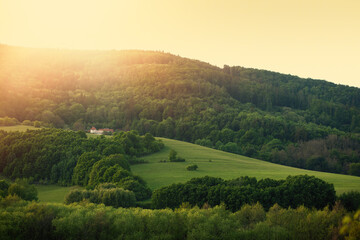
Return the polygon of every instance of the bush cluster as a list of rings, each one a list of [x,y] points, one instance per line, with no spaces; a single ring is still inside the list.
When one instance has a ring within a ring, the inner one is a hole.
[[[169,153],[169,161],[172,162],[185,162],[185,159],[179,156],[177,156],[177,152],[175,150],[171,149]]]
[[[5,180],[0,180],[0,198],[4,198],[8,196],[15,196],[15,195],[24,200],[30,201],[39,199],[37,197],[38,192],[35,186],[29,184],[27,179],[16,179],[16,181],[12,183],[9,182]]]
[[[77,202],[87,201],[91,203],[99,204],[103,203],[106,206],[111,206],[116,208],[121,207],[134,207],[136,204],[136,200],[135,195],[133,192],[112,186],[107,186],[103,187],[100,187],[96,189],[92,190],[73,190],[68,193],[65,198],[65,204],[69,204]]]
[[[346,192],[340,195],[338,199],[339,199],[342,205],[349,211],[355,211],[359,209],[360,209],[360,192],[358,191],[349,191],[351,192]]]
[[[283,207],[290,207],[295,208],[302,205],[310,208],[313,207],[320,209],[328,205],[334,204],[336,197],[333,185],[315,177],[306,175],[299,175],[297,176],[289,176],[284,180],[263,179],[258,181],[252,177],[242,177],[231,180],[224,180],[220,178],[209,177],[195,178],[185,183],[172,184],[154,191],[152,197],[152,201],[154,208],[177,208],[183,203],[187,202],[192,205],[202,206],[206,204],[214,206],[224,203],[228,209],[235,211],[239,210],[244,204],[251,204],[260,202],[267,210],[276,203]]]
[[[195,164],[190,165],[186,166],[186,170],[190,171],[194,171],[197,170],[198,166]]]

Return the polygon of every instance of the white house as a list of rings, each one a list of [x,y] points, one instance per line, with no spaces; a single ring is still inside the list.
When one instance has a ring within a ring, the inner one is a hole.
[[[103,132],[109,132],[113,133],[115,131],[112,129],[107,128],[103,129],[100,129],[98,130],[94,127],[93,126],[90,130],[90,133],[95,134],[101,135],[105,133]]]

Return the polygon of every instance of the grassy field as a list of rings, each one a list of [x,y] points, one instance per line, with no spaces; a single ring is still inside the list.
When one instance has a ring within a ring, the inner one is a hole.
[[[77,186],[68,187],[64,187],[53,185],[36,185],[36,187],[38,191],[38,195],[39,201],[46,202],[59,203],[63,203],[66,195],[70,190],[75,189],[81,189],[81,187]]]
[[[131,166],[132,172],[144,178],[152,189],[156,189],[173,183],[184,182],[194,177],[210,176],[219,177],[226,179],[232,179],[241,176],[249,176],[256,177],[258,180],[264,178],[283,179],[290,175],[295,175],[304,174],[313,175],[326,181],[334,184],[337,194],[352,190],[360,190],[360,177],[312,171],[284,166],[229,153],[200,146],[185,142],[161,138],[164,142],[166,147],[160,152],[141,158],[150,162],[149,163],[136,165]],[[178,156],[184,157],[186,162],[179,163],[171,162],[161,163],[160,160],[167,160],[170,149],[174,149],[178,152]],[[199,167],[197,171],[188,171],[184,168],[188,165],[195,163]]]
[[[165,143],[165,148],[160,152],[143,157],[142,158],[150,163],[131,166],[132,172],[144,178],[152,189],[156,189],[174,183],[184,182],[196,177],[209,176],[220,177],[224,179],[232,179],[241,176],[251,176],[259,179],[264,178],[283,179],[290,175],[295,175],[304,174],[313,175],[328,182],[333,183],[338,194],[352,190],[360,190],[360,177],[312,171],[294,168],[267,162],[225,152],[185,142],[163,138],[159,138]],[[72,189],[81,188],[77,186],[69,187],[64,187],[53,185],[37,185],[39,201],[47,202],[62,203],[66,194]],[[171,162],[159,162],[162,160],[168,160],[168,155],[171,148],[178,152],[178,156],[185,158],[186,162],[175,163]],[[37,129],[33,127],[19,125],[8,127],[0,127],[0,130],[13,131],[26,131],[26,129]],[[188,171],[184,168],[190,164],[198,164],[198,171]],[[92,135],[88,134],[88,137],[97,137],[100,135]]]
[[[16,126],[0,126],[0,130],[9,131],[21,131],[19,132],[26,131],[27,129],[34,130],[38,129],[40,128],[36,128],[32,126],[18,125],[14,125]]]
[[[87,137],[90,138],[94,138],[102,136],[105,136],[106,138],[113,137],[110,135],[100,135],[88,133],[86,133]]]

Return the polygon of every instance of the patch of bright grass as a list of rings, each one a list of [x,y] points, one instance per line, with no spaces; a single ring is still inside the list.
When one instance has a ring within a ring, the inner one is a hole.
[[[29,129],[30,130],[36,130],[41,128],[36,128],[32,126],[18,125],[14,125],[16,126],[0,126],[0,130],[9,131],[18,131],[23,132]]]
[[[54,185],[36,185],[36,187],[38,191],[38,197],[39,201],[44,202],[59,203],[63,203],[66,195],[70,191],[74,189],[82,189],[82,187],[77,186],[65,187]]]
[[[173,183],[185,182],[195,177],[211,176],[216,177],[220,177],[224,179],[233,179],[242,176],[247,176],[256,177],[258,180],[263,178],[284,179],[289,175],[293,175],[306,174],[315,176],[328,182],[333,183],[338,194],[352,190],[360,190],[360,177],[338,174],[327,173],[301,169],[275,164],[235,154],[225,152],[181,141],[162,138],[158,138],[164,142],[165,148],[159,152],[140,158],[150,162],[146,164],[140,164],[131,166],[132,172],[137,175],[141,176],[148,184],[151,189],[157,189],[163,186],[169,185]],[[187,162],[169,162],[168,157],[171,148],[178,152],[178,156],[185,158]],[[199,167],[196,171],[187,171],[186,166],[190,164],[195,164]],[[159,162],[164,160],[168,161],[166,162]]]

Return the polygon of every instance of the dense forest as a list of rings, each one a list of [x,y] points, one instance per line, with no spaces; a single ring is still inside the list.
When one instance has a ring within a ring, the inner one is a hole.
[[[213,239],[275,240],[344,239],[359,239],[360,233],[360,210],[356,213],[348,213],[342,208],[337,206],[332,209],[326,208],[321,210],[309,209],[303,206],[295,209],[290,208],[286,209],[282,208],[278,205],[274,205],[266,212],[260,204],[244,205],[240,210],[233,213],[220,206],[215,207],[191,208],[185,205],[174,210],[169,209],[153,210],[134,208],[116,208],[86,203],[68,205],[25,202],[14,196],[0,200],[0,220],[1,224],[0,233],[2,239],[85,239],[167,239],[171,240],[184,239],[194,239],[198,240]]]
[[[32,49],[0,45],[0,109],[1,125],[10,125],[18,123],[39,125],[76,130],[87,130],[93,127],[105,127],[122,130],[136,130],[141,134],[150,133],[155,136],[168,137],[286,165],[315,170],[356,175],[360,176],[360,88],[338,85],[320,80],[307,79],[263,70],[225,66],[221,68],[202,62],[160,52],[142,51],[83,51]]]
[[[134,201],[138,200],[150,199],[152,192],[141,177],[132,174],[130,164],[143,163],[135,157],[159,151],[163,147],[163,143],[149,134],[140,137],[135,131],[121,132],[117,133],[111,138],[102,137],[94,138],[88,138],[84,132],[80,131],[77,132],[51,128],[41,130],[22,132],[10,132],[0,131],[0,173],[4,176],[10,179],[19,179],[26,178],[32,181],[40,183],[50,183],[64,185],[76,185],[85,186],[91,189],[105,183],[112,183],[116,187],[131,191],[135,196]]]
[[[285,208],[289,207],[294,208],[301,206],[312,208],[322,209],[327,206],[331,206],[335,203],[336,197],[334,186],[322,180],[312,176],[302,175],[296,176],[289,176],[284,180],[276,180],[267,178],[259,181],[253,177],[240,177],[236,179],[228,180],[224,180],[220,178],[209,177],[195,178],[185,183],[174,184],[154,191],[152,198],[154,208],[167,208],[165,207],[175,208],[180,207],[182,203],[188,203],[194,206],[201,206],[205,205],[214,206],[220,205],[221,203],[225,204],[226,208],[234,212],[239,210],[243,205],[259,203],[267,210],[275,204]]]

